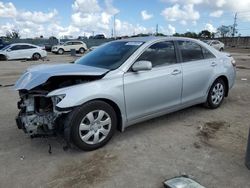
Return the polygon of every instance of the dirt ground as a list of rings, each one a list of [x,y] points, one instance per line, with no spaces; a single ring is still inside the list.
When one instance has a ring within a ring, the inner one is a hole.
[[[215,110],[210,110],[198,105],[155,119],[129,127],[122,133],[117,131],[114,137],[104,148],[91,152],[83,152],[76,149],[63,150],[64,142],[61,138],[31,139],[15,126],[15,118],[17,112],[16,103],[18,99],[17,93],[10,87],[25,69],[31,65],[40,64],[62,63],[71,61],[76,58],[66,55],[61,56],[49,54],[48,60],[35,62],[31,61],[0,61],[0,107],[0,187],[92,187],[99,188],[106,187],[110,188],[117,187],[140,187],[151,188],[163,187],[162,182],[167,179],[184,174],[189,175],[206,187],[211,188],[250,188],[250,171],[245,167],[244,162],[248,131],[250,124],[250,50],[243,50],[231,49],[230,51],[236,60],[237,64],[237,79],[235,85],[221,107]],[[52,148],[52,153],[48,154],[49,144]]]

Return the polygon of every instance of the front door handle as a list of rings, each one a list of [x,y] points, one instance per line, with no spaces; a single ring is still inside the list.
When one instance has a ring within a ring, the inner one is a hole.
[[[214,67],[218,64],[216,62],[212,62],[211,65],[213,67]]]
[[[175,75],[177,75],[181,73],[181,70],[176,69],[170,74]]]

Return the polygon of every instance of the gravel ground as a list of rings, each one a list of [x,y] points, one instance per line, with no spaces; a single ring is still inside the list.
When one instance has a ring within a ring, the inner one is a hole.
[[[106,187],[161,187],[164,180],[183,174],[189,175],[208,188],[246,188],[250,187],[250,173],[246,168],[244,164],[245,151],[250,120],[250,50],[244,50],[230,49],[231,54],[235,57],[237,64],[237,79],[235,85],[221,107],[215,110],[210,110],[198,105],[167,115],[129,127],[122,133],[117,131],[114,137],[104,148],[91,152],[83,152],[76,149],[63,150],[64,143],[61,138],[31,139],[16,127],[14,119],[17,113],[16,103],[18,99],[18,94],[9,87],[0,87],[0,136],[0,187],[93,187],[97,188]],[[67,55],[62,56],[49,54],[48,60],[35,62],[31,61],[0,61],[0,85],[5,86],[12,85],[20,75],[27,67],[37,64],[65,63],[76,59]],[[49,143],[52,147],[52,154],[48,153]]]

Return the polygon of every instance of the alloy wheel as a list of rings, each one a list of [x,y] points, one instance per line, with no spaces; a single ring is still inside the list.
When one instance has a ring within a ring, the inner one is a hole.
[[[217,83],[216,85],[215,83],[213,90],[212,88],[212,92],[211,96],[212,102],[214,105],[218,105],[222,100],[224,96],[224,88],[223,84],[219,83]]]

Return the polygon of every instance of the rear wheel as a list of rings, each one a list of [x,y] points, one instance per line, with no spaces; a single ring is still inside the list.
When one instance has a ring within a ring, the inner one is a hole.
[[[102,101],[92,101],[85,104],[79,108],[75,109],[70,116],[71,118],[69,127],[71,127],[71,139],[76,146],[83,150],[88,150],[86,151],[94,150],[103,146],[109,141],[114,133],[115,129],[117,125],[117,119],[116,114],[113,108],[108,104]]]
[[[58,54],[62,55],[64,52],[64,51],[61,47],[58,51]]]
[[[85,49],[84,48],[80,48],[79,51],[79,53],[83,54],[85,51]]]
[[[41,57],[42,56],[38,53],[34,53],[32,57],[33,60],[39,60]]]
[[[223,51],[225,49],[221,48],[220,47],[219,51]]]
[[[225,96],[225,82],[221,79],[217,79],[213,84],[210,89],[208,95],[206,105],[208,107],[214,109],[219,107],[223,101]]]

